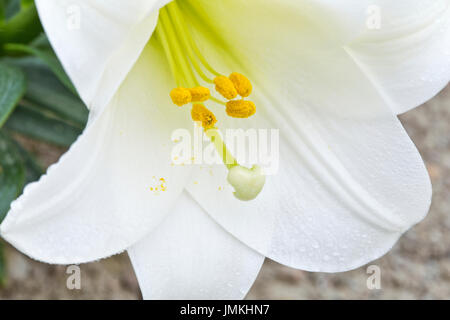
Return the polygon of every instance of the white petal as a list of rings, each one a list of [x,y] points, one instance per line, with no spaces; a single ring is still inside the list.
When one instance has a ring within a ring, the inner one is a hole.
[[[97,108],[101,109],[106,106],[136,61],[153,32],[157,22],[159,8],[166,4],[170,0],[136,0],[132,1],[110,0],[106,1],[98,0],[85,1],[81,0],[38,0],[36,2],[41,20],[50,41],[58,56],[85,103],[91,110]]]
[[[398,114],[409,110],[427,101],[445,87],[450,80],[450,0],[406,0],[402,1],[378,0],[370,2],[379,7],[381,24],[379,29],[366,29],[364,33],[354,41],[350,47],[361,65],[374,82],[390,101],[392,109]]]
[[[144,299],[242,299],[251,287],[264,261],[264,257],[240,242],[214,222],[198,205],[191,197],[184,193],[173,211],[156,230],[128,250],[133,265],[143,294]]]
[[[224,37],[227,43],[247,52],[256,50],[256,56],[277,47],[277,41],[291,38],[298,50],[295,57],[288,58],[284,57],[268,62],[274,66],[278,64],[278,60],[288,63],[299,62],[303,54],[314,51],[309,44],[322,45],[324,50],[329,46],[338,44],[348,47],[360,66],[386,100],[390,107],[396,114],[404,112],[427,101],[447,85],[450,79],[450,0],[313,0],[278,0],[275,5],[271,0],[250,0],[245,2],[233,0],[218,3],[213,1],[196,0],[187,2],[198,3],[197,8],[203,7],[209,19],[210,27],[220,31],[215,34],[216,38]],[[250,65],[259,59],[252,57],[247,61],[239,61]],[[381,24],[379,29],[372,29],[376,22],[379,16]],[[298,74],[299,80],[309,81],[303,74]],[[229,13],[233,14],[237,22],[231,22]],[[270,38],[275,34],[280,38],[274,41]],[[247,39],[247,35],[253,35],[255,39]],[[296,33],[293,39],[291,33]]]
[[[225,129],[229,127],[280,129],[280,155],[279,172],[267,178],[265,189],[256,200],[248,202],[235,200],[226,182],[226,170],[220,165],[212,168],[212,174],[207,170],[199,170],[188,190],[204,209],[232,234],[259,252],[281,263],[304,270],[335,272],[356,268],[383,255],[391,248],[402,233],[424,217],[430,205],[431,189],[429,178],[421,157],[384,98],[344,47],[338,45],[312,23],[290,7],[281,5],[274,7],[265,2],[266,6],[256,6],[247,16],[244,6],[232,1],[223,3],[217,10],[207,2],[210,34],[224,36],[222,43],[232,44],[233,53],[239,60],[241,68],[228,70],[223,66],[223,72],[244,70],[256,84],[253,97],[257,106],[257,115],[251,119],[227,121],[220,112],[218,125]],[[215,50],[200,38],[202,48],[211,56]],[[220,61],[217,55],[213,61]]]
[[[39,182],[29,185],[22,196],[12,204],[12,208],[1,226],[1,233],[4,238],[30,257],[50,263],[80,263],[102,258],[122,251],[143,237],[159,223],[182,191],[189,168],[172,166],[169,142],[171,131],[181,126],[188,116],[171,105],[167,93],[169,89],[164,84],[170,82],[170,76],[165,69],[157,66],[164,66],[164,56],[150,43],[104,113],[92,123],[66,154],[48,172]],[[161,191],[161,177],[165,179],[166,191]],[[156,192],[149,189],[157,187],[160,191]]]

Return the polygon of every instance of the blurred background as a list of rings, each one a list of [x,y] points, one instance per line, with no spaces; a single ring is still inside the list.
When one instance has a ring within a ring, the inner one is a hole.
[[[389,253],[371,264],[379,267],[381,271],[381,289],[369,290],[367,284],[367,266],[349,272],[336,274],[310,273],[291,269],[267,260],[247,298],[252,299],[450,299],[450,196],[450,85],[437,96],[424,105],[401,116],[401,120],[425,160],[433,185],[433,203],[429,214],[424,221],[406,233]],[[39,178],[49,165],[57,161],[81,132],[87,120],[87,111],[60,65],[42,31],[33,2],[29,0],[0,0],[0,222],[7,212],[11,201],[21,194],[24,185]],[[81,290],[69,290],[66,285],[68,275],[64,266],[53,266],[32,261],[0,239],[0,299],[140,299],[140,290],[126,253],[102,261],[81,266]]]

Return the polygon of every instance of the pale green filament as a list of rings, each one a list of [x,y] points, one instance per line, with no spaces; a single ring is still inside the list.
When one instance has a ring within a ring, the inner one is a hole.
[[[177,84],[177,86],[181,86],[180,76],[179,76],[175,61],[173,57],[173,54],[164,29],[162,24],[160,20],[158,24],[155,31],[158,38],[163,48],[169,63],[170,68],[173,75]]]
[[[226,103],[222,101],[221,100],[216,98],[212,96],[211,95],[210,100],[211,100],[215,102],[223,105],[226,106]]]
[[[172,9],[177,18],[180,22],[183,30],[184,36],[189,42],[192,49],[195,53],[197,57],[206,69],[211,73],[216,76],[220,76],[221,74],[211,67],[210,65],[203,56],[197,46],[195,42],[192,38],[189,32],[187,32],[187,26],[183,18],[182,12],[181,11],[176,1],[174,1],[166,5],[171,9]]]
[[[176,32],[173,27],[171,19],[168,13],[168,11],[165,7],[160,10],[160,23],[168,38],[168,41],[171,48],[175,53],[178,67],[180,67],[183,74],[186,86],[193,87],[199,85],[195,75],[190,67],[189,62],[184,54],[182,49],[178,41]]]
[[[239,165],[237,161],[232,155],[231,153],[226,146],[218,130],[216,129],[210,129],[205,131],[205,133],[210,139],[214,144],[217,151],[221,157],[223,161],[225,166],[229,169],[230,169],[235,166]]]
[[[182,41],[185,50],[187,51],[190,61],[199,75],[204,81],[210,83],[214,82],[206,76],[197,62],[196,58],[191,45],[192,41],[190,35],[186,30],[186,26],[185,26],[181,16],[178,12],[176,2],[173,2],[166,6],[173,19],[174,24],[176,31],[180,37]]]

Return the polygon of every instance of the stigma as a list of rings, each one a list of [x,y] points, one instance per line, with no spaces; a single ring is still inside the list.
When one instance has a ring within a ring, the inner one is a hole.
[[[233,195],[240,200],[244,201],[248,201],[253,200],[257,197],[262,190],[264,186],[265,182],[265,176],[261,168],[261,167],[255,165],[251,169],[238,165],[230,169],[227,177],[227,181],[232,185],[235,190]]]

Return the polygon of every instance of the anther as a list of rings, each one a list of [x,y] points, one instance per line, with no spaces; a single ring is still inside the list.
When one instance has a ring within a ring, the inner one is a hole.
[[[190,90],[185,88],[180,87],[172,90],[170,93],[171,98],[174,104],[179,105],[177,106],[182,106],[191,102],[192,100],[192,96]]]
[[[242,100],[233,100],[226,103],[226,112],[230,117],[239,118],[247,118],[255,114],[256,110],[256,107],[254,103],[250,101]]]
[[[230,99],[234,99],[237,95],[238,94],[236,89],[234,86],[233,82],[228,78],[224,76],[219,76],[214,79],[215,87],[216,91],[220,93],[223,97],[230,100]]]
[[[198,121],[202,123],[202,126],[205,130],[213,128],[217,120],[214,114],[202,104],[194,104],[191,111],[191,116],[194,121]]]
[[[251,94],[252,90],[252,85],[248,78],[241,74],[236,72],[233,72],[229,77],[238,93],[241,97],[247,97]]]
[[[199,86],[189,89],[189,90],[192,97],[191,101],[194,102],[200,102],[207,101],[210,97],[210,91],[208,88],[200,86]]]

